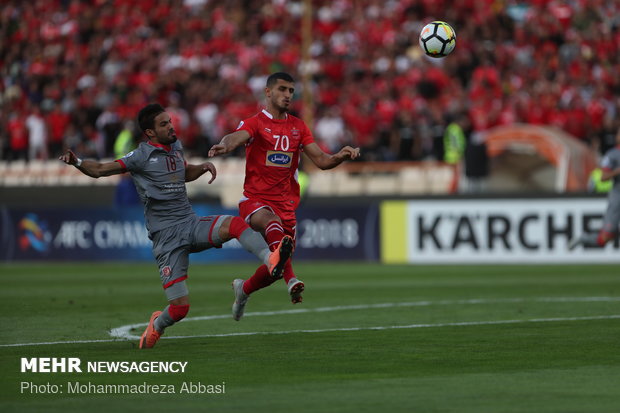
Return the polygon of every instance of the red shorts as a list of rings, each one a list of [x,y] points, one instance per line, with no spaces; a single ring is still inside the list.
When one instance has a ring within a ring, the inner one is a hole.
[[[287,204],[280,202],[267,201],[256,198],[242,200],[239,204],[239,215],[249,224],[250,219],[253,214],[261,209],[266,208],[270,210],[280,218],[282,222],[285,234],[295,238],[296,225],[295,206],[291,202],[290,207]]]

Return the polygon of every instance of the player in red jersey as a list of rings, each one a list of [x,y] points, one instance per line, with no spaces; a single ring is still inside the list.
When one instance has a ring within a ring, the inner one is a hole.
[[[299,204],[300,190],[297,178],[297,171],[302,149],[316,166],[323,170],[334,168],[346,160],[356,159],[359,155],[359,148],[345,146],[337,154],[328,154],[322,151],[315,141],[309,129],[301,119],[288,114],[295,87],[293,78],[287,73],[279,72],[268,76],[265,89],[266,107],[261,112],[241,122],[236,131],[223,137],[219,143],[212,146],[209,152],[210,157],[229,153],[244,143],[246,147],[246,166],[243,198],[239,204],[240,216],[244,218],[253,229],[263,234],[270,248],[274,248],[286,234],[295,238],[296,222],[295,212]],[[275,282],[265,266],[261,266],[249,280],[236,279],[233,283],[235,294],[235,302],[233,306],[233,317],[237,320],[241,318],[245,304],[250,294]],[[285,266],[283,276],[294,304],[302,301],[303,282],[296,278],[289,259]]]

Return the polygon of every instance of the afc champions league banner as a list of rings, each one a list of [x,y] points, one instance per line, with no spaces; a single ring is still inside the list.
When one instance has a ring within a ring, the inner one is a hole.
[[[119,209],[27,208],[0,208],[0,261],[153,261],[152,244],[148,237],[144,222],[143,209],[139,207]],[[378,260],[378,208],[374,206],[358,206],[336,207],[322,207],[302,208],[298,211],[296,259],[321,260]],[[223,248],[192,254],[192,262],[252,261],[257,259],[245,250],[235,239],[224,244]],[[194,211],[200,216],[226,214],[237,215],[237,210],[205,205],[194,205]]]
[[[550,198],[546,199],[450,199],[385,201],[375,204],[337,204],[322,206],[303,206],[298,209],[295,260],[334,260],[379,261],[388,264],[534,263],[620,263],[620,240],[611,241],[603,248],[578,248],[573,251],[568,250],[568,241],[584,232],[592,232],[600,229],[607,203],[605,198]],[[117,209],[94,209],[0,208],[0,261],[154,261],[145,227],[142,208]],[[244,250],[235,239],[218,248],[190,255],[192,262],[251,262],[257,259]],[[236,215],[237,210],[205,205],[193,205],[198,216],[225,214]]]

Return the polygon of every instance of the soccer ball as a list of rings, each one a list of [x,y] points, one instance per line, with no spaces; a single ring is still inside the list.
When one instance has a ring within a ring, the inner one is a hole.
[[[445,57],[454,50],[456,43],[456,35],[454,30],[448,23],[441,21],[434,21],[424,26],[420,33],[419,40],[419,45],[428,56],[435,58]]]

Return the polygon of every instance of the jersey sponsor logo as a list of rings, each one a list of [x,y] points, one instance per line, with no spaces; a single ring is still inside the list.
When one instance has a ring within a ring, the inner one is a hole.
[[[270,128],[264,128],[265,131],[269,133],[271,133],[272,132]]]
[[[131,151],[124,156],[126,158],[128,158],[134,155],[135,151]]]
[[[156,157],[154,158],[150,158],[149,161],[150,163],[154,163],[158,162],[159,159]]]
[[[293,157],[292,159],[293,152],[271,151],[267,151],[266,161],[266,165],[268,166],[287,167],[291,167]]]
[[[161,272],[163,277],[169,277],[171,275],[172,271],[170,266],[167,266],[163,267]]]
[[[297,129],[293,128],[291,131],[291,134],[293,138],[297,138],[297,140],[300,136],[300,131]]]

